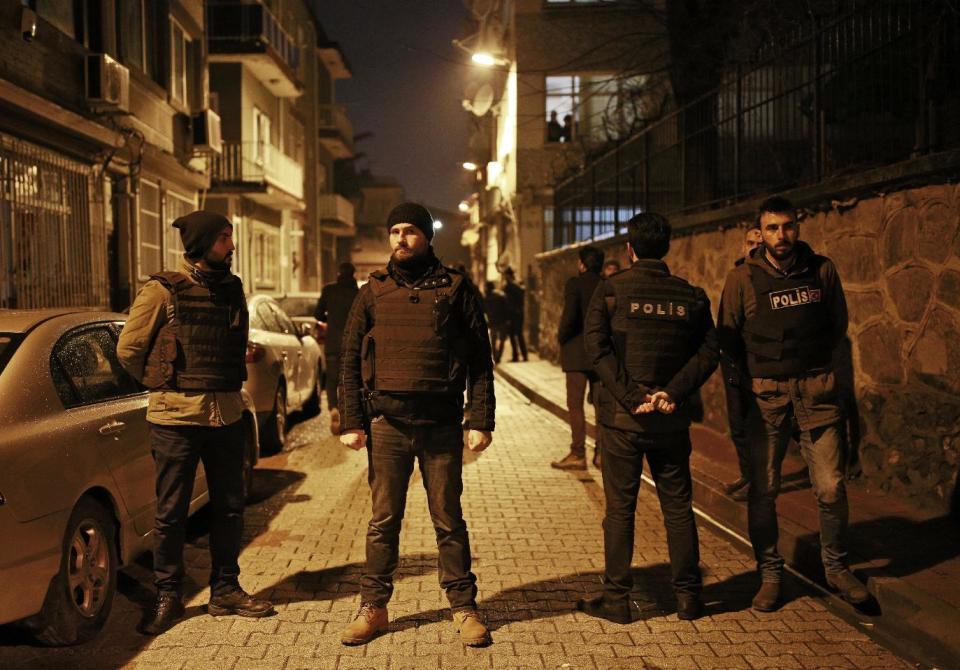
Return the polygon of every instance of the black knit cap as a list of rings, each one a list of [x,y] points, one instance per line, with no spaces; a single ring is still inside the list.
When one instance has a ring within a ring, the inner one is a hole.
[[[226,227],[232,227],[232,223],[227,218],[220,214],[208,211],[198,210],[177,219],[171,225],[179,229],[181,238],[187,257],[194,260],[202,258],[205,254],[215,243],[221,232]]]
[[[405,202],[396,206],[390,213],[388,217],[387,224],[388,230],[398,223],[405,223],[413,225],[422,231],[428,240],[431,241],[434,235],[434,220],[432,215],[427,208],[416,203],[410,202]]]

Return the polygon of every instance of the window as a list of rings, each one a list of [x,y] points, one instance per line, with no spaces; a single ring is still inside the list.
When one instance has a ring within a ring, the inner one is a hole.
[[[138,225],[139,266],[139,280],[144,280],[163,269],[162,241],[163,235],[161,228],[160,201],[160,194],[159,185],[142,178],[140,184],[140,215]]]
[[[280,252],[280,233],[275,227],[255,222],[253,236],[254,280],[256,289],[277,287],[279,283]]]
[[[297,331],[292,321],[280,307],[274,304],[269,304],[270,308],[273,312],[280,327],[280,332],[287,334],[297,336]]]
[[[273,312],[265,301],[261,301],[257,307],[254,319],[258,325],[259,328],[278,333],[282,332],[281,328]]]
[[[145,72],[142,0],[124,0],[124,11],[120,12],[120,18],[121,28],[119,36],[121,41],[123,60],[129,66],[133,66]]]
[[[258,107],[254,106],[253,111],[253,129],[254,157],[257,164],[262,165],[269,162],[269,150],[271,130],[271,126],[270,117],[260,110]]]
[[[552,76],[546,77],[546,107],[547,127],[546,138],[548,142],[569,142],[577,138],[598,143],[627,136],[636,131],[643,122],[659,116],[663,103],[662,83],[651,82],[648,75],[621,75],[605,74]]]
[[[548,141],[569,142],[575,138],[575,121],[580,105],[580,76],[546,76],[546,113],[548,125]]]
[[[66,408],[94,403],[140,393],[140,387],[120,365],[116,355],[116,341],[108,327],[100,326],[70,332],[62,338],[55,348],[51,363],[51,372],[58,394]]]
[[[178,228],[173,228],[172,224],[176,219],[188,214],[196,209],[195,200],[170,191],[166,191],[164,198],[164,225],[163,229],[164,245],[164,270],[178,270],[184,251]]]
[[[190,40],[186,36],[184,30],[172,17],[170,23],[170,45],[171,49],[170,66],[170,94],[173,101],[183,106],[188,107],[188,70],[187,63],[188,59],[187,52]]]
[[[61,0],[35,0],[31,3],[38,16],[46,21],[65,34],[75,39],[75,31],[76,27],[75,20],[74,3]]]

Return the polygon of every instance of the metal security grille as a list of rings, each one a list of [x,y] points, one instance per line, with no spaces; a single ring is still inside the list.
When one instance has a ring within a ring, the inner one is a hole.
[[[104,307],[108,304],[107,237],[102,205],[102,191],[97,194],[91,168],[49,150],[0,133],[0,307],[21,309],[55,307]]]

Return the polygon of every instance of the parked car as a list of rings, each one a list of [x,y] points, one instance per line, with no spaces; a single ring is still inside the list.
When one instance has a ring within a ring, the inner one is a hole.
[[[64,309],[28,311],[0,310],[0,421],[0,535],[5,539],[0,559],[0,624],[17,621],[44,644],[75,644],[94,638],[108,617],[116,591],[117,569],[151,546],[155,512],[154,467],[148,440],[147,392],[122,369],[116,356],[116,340],[126,318],[123,314]],[[246,409],[242,419],[247,432],[244,466],[245,487],[249,493],[259,450],[255,412],[251,398],[243,392]],[[190,511],[196,510],[209,500],[203,466],[199,466]]]
[[[314,317],[317,302],[316,298],[307,298],[296,296],[285,296],[277,299],[278,304],[288,315],[298,328],[300,334],[311,334],[318,343],[323,351],[325,344],[326,330],[327,326],[325,322],[319,321]]]
[[[265,454],[281,450],[286,440],[287,418],[291,412],[302,410],[309,415],[319,414],[322,385],[322,354],[320,346],[311,333],[303,334],[273,297],[255,294],[249,299],[250,329],[247,351],[247,366],[248,378],[244,386],[253,399],[261,426],[261,441]]]

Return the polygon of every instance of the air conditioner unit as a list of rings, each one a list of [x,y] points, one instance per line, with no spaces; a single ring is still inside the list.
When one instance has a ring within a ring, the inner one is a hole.
[[[91,54],[86,56],[85,80],[87,101],[91,108],[98,111],[129,112],[129,72],[127,68],[106,54]]]
[[[193,141],[194,149],[207,150],[222,154],[221,121],[220,116],[211,109],[205,109],[192,117]]]

